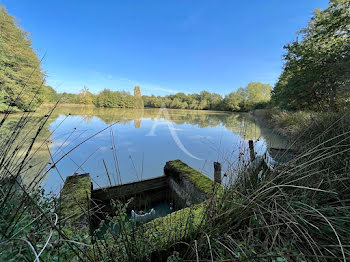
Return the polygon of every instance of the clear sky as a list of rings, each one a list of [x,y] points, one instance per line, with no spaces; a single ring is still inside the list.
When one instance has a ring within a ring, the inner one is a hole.
[[[204,90],[226,94],[253,81],[265,82],[273,85],[277,80],[282,68],[283,45],[296,38],[296,32],[306,25],[316,7],[326,8],[328,0],[252,0],[248,1],[228,0],[145,0],[141,1],[121,0],[0,0],[0,4],[4,4],[10,14],[19,19],[20,26],[31,33],[34,48],[40,56],[46,53],[43,68],[47,75],[47,83],[60,92],[78,92],[84,85],[95,93],[105,88],[132,91],[135,85],[140,85],[143,94],[167,95],[176,92],[192,93]]]

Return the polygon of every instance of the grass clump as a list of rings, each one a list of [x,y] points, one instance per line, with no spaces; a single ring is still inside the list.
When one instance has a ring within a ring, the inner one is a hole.
[[[288,112],[282,111],[278,113],[273,115],[271,120],[273,124],[278,130],[282,130],[282,133],[286,135],[294,135],[299,133],[303,131],[308,126],[310,122],[312,117],[311,113],[302,111],[294,112]]]
[[[315,112],[307,111],[284,111],[272,109],[261,109],[259,110],[254,110],[252,113],[258,120],[268,127],[273,129],[277,133],[284,136],[288,137],[292,140],[298,137],[302,133],[309,128],[312,123],[316,121],[322,121],[326,115],[329,115],[330,113]]]

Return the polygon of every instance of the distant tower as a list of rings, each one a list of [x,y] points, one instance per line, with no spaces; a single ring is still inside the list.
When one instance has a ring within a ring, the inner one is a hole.
[[[134,89],[134,97],[137,98],[141,98],[141,94],[140,87],[139,86],[135,86]]]
[[[135,101],[134,108],[138,109],[142,109],[144,108],[144,104],[141,93],[140,88],[139,86],[135,86],[134,89],[134,95]]]

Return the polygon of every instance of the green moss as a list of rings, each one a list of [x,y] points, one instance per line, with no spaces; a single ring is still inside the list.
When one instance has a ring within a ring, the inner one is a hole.
[[[88,174],[84,174],[82,175],[77,175],[71,176],[67,178],[61,193],[60,198],[60,203],[59,214],[64,218],[70,217],[71,221],[79,221],[86,213],[89,207],[89,200],[91,196],[91,182],[90,178]]]
[[[208,195],[212,195],[214,191],[215,192],[217,193],[222,191],[222,187],[211,179],[205,175],[198,171],[192,168],[180,160],[174,160],[166,163],[168,169],[173,173],[177,174],[181,174],[187,176],[194,185],[201,191]],[[213,187],[215,186],[216,188]]]
[[[195,205],[191,207],[182,209],[164,217],[158,218],[144,225],[146,229],[142,236],[149,241],[147,241],[150,245],[149,249],[151,252],[156,251],[163,250],[171,246],[180,241],[183,241],[193,235],[193,233],[198,231],[203,221],[204,217],[204,207],[206,202]]]

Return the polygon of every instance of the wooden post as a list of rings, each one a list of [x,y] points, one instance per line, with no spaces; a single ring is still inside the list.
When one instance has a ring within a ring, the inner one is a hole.
[[[220,184],[221,184],[221,164],[218,162],[214,162],[214,181]]]
[[[249,140],[248,143],[249,144],[250,158],[251,162],[252,162],[254,161],[256,156],[255,157],[254,146],[253,140]]]

